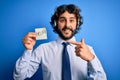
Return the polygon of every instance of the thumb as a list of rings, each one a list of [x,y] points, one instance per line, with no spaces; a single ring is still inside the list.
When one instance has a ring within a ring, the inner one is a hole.
[[[80,42],[83,44],[85,44],[84,39],[83,37]]]

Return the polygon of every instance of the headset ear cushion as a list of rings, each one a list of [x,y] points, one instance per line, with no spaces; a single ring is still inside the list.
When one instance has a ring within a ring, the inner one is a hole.
[[[54,27],[56,27],[56,21],[54,19]]]
[[[83,24],[83,20],[82,16],[79,20],[78,18],[78,22],[77,25],[80,26]]]

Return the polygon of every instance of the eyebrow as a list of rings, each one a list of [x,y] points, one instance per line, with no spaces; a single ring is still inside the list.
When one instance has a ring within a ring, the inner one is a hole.
[[[68,19],[77,19],[75,17],[71,17]],[[61,17],[58,19],[64,18],[65,20],[65,17]]]

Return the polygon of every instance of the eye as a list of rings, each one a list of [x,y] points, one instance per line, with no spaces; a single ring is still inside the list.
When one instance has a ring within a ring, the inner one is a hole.
[[[59,21],[62,23],[66,22],[65,21],[65,19],[60,19]]]
[[[71,23],[76,21],[72,19],[73,20],[70,20]]]

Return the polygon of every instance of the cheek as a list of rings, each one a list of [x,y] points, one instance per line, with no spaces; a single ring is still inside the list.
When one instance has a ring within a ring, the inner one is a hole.
[[[73,26],[74,31],[77,27],[77,25],[75,23]]]
[[[63,29],[65,25],[63,24],[58,24],[58,28],[61,29]]]

